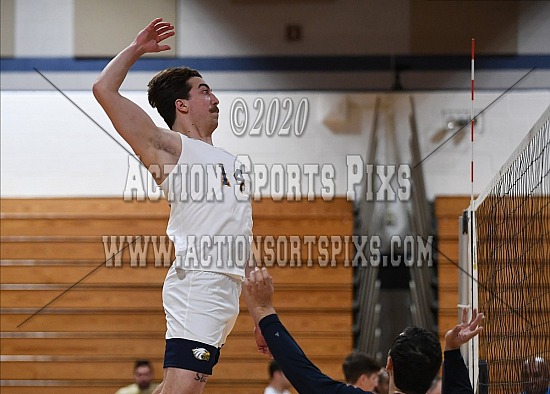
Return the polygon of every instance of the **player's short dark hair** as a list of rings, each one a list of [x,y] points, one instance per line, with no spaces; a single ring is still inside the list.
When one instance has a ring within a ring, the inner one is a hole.
[[[394,381],[397,388],[409,394],[425,394],[430,387],[441,366],[442,359],[441,348],[438,338],[431,332],[425,329],[417,327],[409,327],[394,339],[390,351],[390,356],[392,360],[394,375]]]
[[[273,360],[271,360],[268,367],[269,377],[271,380],[273,377],[274,373],[278,371],[282,371],[281,367],[280,366],[277,361]]]
[[[140,367],[145,366],[149,367],[150,370],[152,370],[152,366],[149,360],[138,360],[135,362],[134,371],[138,369]]]
[[[365,374],[369,375],[373,373],[377,373],[380,371],[381,367],[374,359],[367,354],[362,352],[354,351],[345,358],[342,367],[346,382],[353,384],[357,382],[361,375]]]
[[[191,77],[202,77],[198,71],[187,67],[172,67],[164,70],[155,75],[148,84],[148,100],[151,106],[157,110],[164,120],[170,129],[173,127],[176,117],[175,100],[179,99],[188,99],[191,87],[188,82]]]

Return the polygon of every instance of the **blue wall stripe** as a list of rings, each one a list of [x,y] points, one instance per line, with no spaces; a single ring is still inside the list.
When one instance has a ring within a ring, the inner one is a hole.
[[[405,71],[462,70],[468,71],[470,67],[470,56],[397,56],[393,59],[388,56],[263,56],[261,57],[200,57],[178,58],[149,58],[141,59],[133,66],[132,71],[155,71],[169,67],[185,65],[203,71],[231,71],[235,72],[258,71],[286,72],[293,71],[386,71],[391,70],[392,66]],[[0,58],[0,67],[2,72],[31,72],[35,68],[41,71],[58,71],[67,72],[98,71],[102,70],[110,59],[103,58],[93,59],[61,58]],[[507,70],[536,68],[541,69],[550,69],[550,55],[500,56],[478,56],[475,60],[476,70]]]

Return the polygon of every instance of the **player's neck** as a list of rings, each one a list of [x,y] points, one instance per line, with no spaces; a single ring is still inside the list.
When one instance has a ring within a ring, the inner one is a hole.
[[[176,122],[173,127],[173,130],[193,139],[202,141],[211,145],[213,145],[212,138],[212,131],[201,130],[196,124],[187,122]]]
[[[180,133],[192,139],[199,140],[211,145],[213,145],[213,143],[211,135],[202,135],[196,130],[185,130],[187,131],[173,130]]]

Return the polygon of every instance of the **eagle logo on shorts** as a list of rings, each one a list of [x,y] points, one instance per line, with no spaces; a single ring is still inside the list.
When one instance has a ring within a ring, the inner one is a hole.
[[[210,352],[203,348],[194,348],[196,349],[192,349],[193,354],[196,359],[203,361],[209,361],[210,357]]]

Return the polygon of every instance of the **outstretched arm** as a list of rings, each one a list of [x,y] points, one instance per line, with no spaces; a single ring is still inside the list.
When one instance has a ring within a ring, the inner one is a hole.
[[[174,35],[173,26],[168,22],[163,22],[161,18],[157,18],[138,34],[133,42],[113,59],[109,63],[101,73],[93,86],[94,95],[109,117],[118,133],[128,142],[134,151],[139,156],[146,166],[153,164],[164,164],[160,157],[157,146],[167,145],[175,143],[178,136],[171,132],[157,127],[147,113],[136,104],[121,95],[119,89],[132,65],[144,54],[165,51],[171,48],[167,45],[160,45],[162,41]]]
[[[445,346],[443,370],[442,392],[449,394],[473,394],[473,390],[469,380],[468,371],[461,356],[459,348],[480,333],[483,328],[479,325],[483,318],[483,314],[478,314],[476,308],[472,312],[472,318],[468,323],[468,308],[462,308],[462,323],[457,325],[446,333],[445,338]]]
[[[301,393],[332,394],[356,394],[365,393],[363,390],[335,381],[323,373],[310,361],[294,339],[279,320],[271,301],[273,292],[272,279],[266,269],[252,271],[249,278],[245,279],[243,290],[244,297],[255,323],[258,324],[273,356],[278,362],[285,375],[297,391]]]

